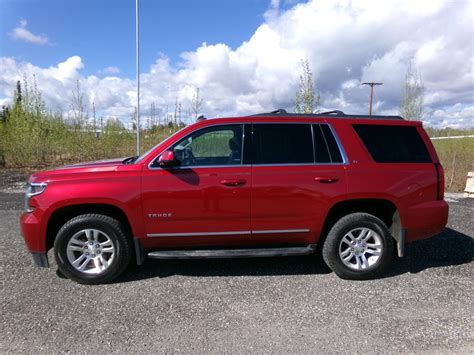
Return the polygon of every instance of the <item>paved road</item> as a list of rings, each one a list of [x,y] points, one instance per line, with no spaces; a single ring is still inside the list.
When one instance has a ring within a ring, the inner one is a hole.
[[[175,353],[272,352],[280,353],[349,352],[419,352],[448,351],[460,353],[474,353],[473,285],[473,269],[474,201],[450,196],[451,215],[448,229],[440,236],[410,245],[405,258],[394,262],[391,272],[381,280],[354,282],[339,279],[325,268],[322,262],[312,257],[237,260],[149,261],[141,268],[133,267],[117,283],[92,287],[79,285],[57,276],[55,264],[49,269],[35,269],[19,233],[18,222],[22,201],[20,193],[0,193],[0,352],[151,352]]]

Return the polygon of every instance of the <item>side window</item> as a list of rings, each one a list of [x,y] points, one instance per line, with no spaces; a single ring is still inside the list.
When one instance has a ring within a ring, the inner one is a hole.
[[[330,128],[327,124],[322,124],[321,127],[325,137],[330,154],[332,163],[342,163],[343,161],[340,151],[335,138]]]
[[[205,128],[192,133],[177,143],[172,148],[176,157],[180,162],[180,166],[202,166],[225,165],[240,165],[242,162],[242,135],[243,125],[222,125]]]
[[[313,128],[315,147],[315,159],[316,163],[342,163],[343,161],[342,156],[337,143],[333,134],[328,124],[314,124]]]
[[[381,163],[424,163],[431,162],[430,156],[423,141],[416,128],[412,126],[378,125],[372,125],[354,124],[354,128],[374,160]]]
[[[252,136],[252,164],[287,164],[314,163],[312,134],[310,124],[254,124]]]
[[[331,158],[329,154],[329,150],[328,145],[322,131],[321,125],[317,124],[314,124],[313,127],[314,138],[315,160],[316,163],[331,163]]]

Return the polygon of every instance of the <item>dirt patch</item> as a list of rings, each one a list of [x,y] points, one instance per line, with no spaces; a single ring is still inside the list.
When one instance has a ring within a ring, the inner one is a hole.
[[[28,170],[18,170],[4,169],[0,169],[0,191],[6,193],[13,193],[24,192],[25,184],[32,172]]]

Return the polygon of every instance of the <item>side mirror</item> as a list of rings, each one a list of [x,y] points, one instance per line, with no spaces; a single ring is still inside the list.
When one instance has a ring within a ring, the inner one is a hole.
[[[166,150],[166,151],[162,153],[158,160],[158,165],[163,167],[170,166],[174,166],[179,165],[179,161],[175,158],[174,152],[171,150]]]

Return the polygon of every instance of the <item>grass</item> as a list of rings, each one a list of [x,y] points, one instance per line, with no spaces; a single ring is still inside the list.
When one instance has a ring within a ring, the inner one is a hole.
[[[460,139],[432,140],[445,172],[446,187],[446,191],[459,192],[463,191],[465,187],[468,171],[474,171],[474,138],[462,138]]]

